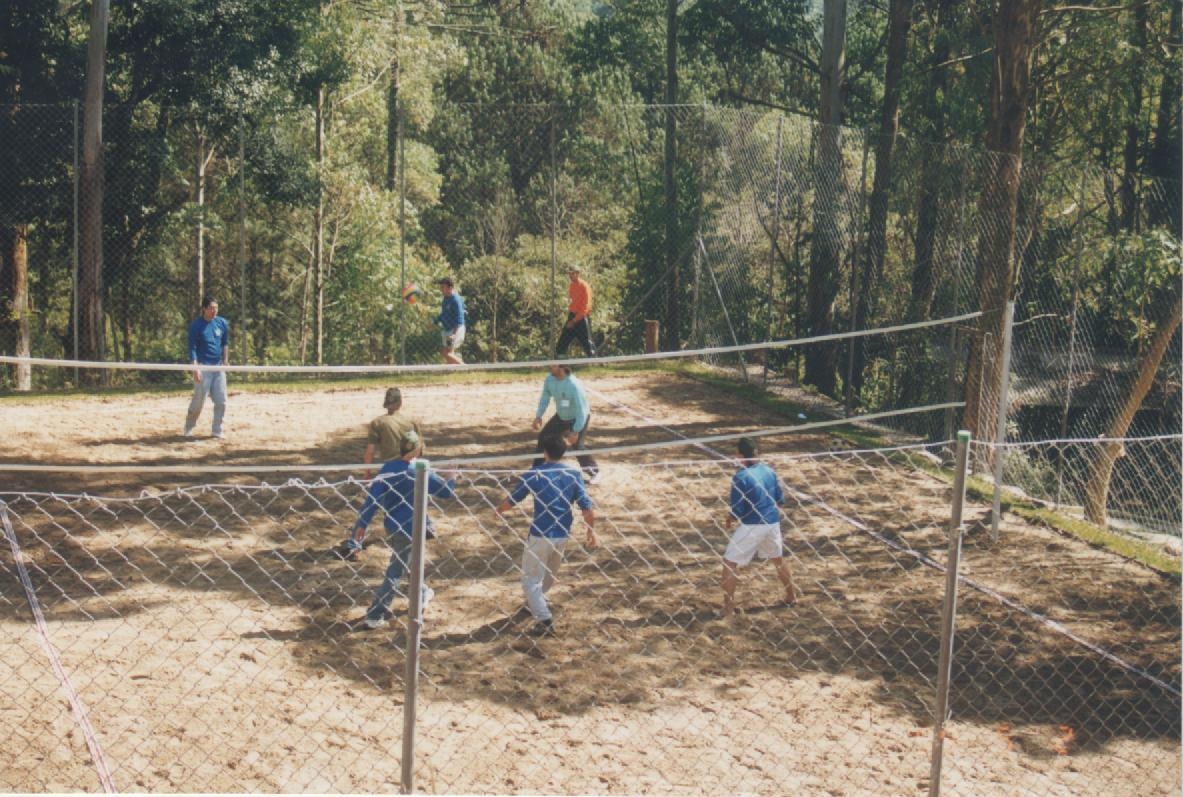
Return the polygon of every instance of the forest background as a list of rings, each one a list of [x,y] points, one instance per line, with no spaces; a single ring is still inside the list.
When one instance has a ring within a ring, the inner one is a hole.
[[[264,364],[416,363],[436,360],[436,278],[455,275],[469,305],[467,356],[474,361],[526,360],[550,353],[565,310],[565,266],[579,264],[596,288],[595,328],[603,353],[639,352],[643,319],[658,320],[665,350],[821,335],[980,311],[983,317],[953,330],[812,346],[768,356],[778,375],[843,401],[852,413],[964,397],[962,425],[995,440],[1006,306],[1016,302],[1012,387],[1024,408],[1009,435],[1020,438],[1177,433],[1180,428],[1180,3],[908,0],[663,0],[467,2],[352,0],[161,0],[63,5],[55,0],[11,0],[0,13],[0,354],[104,360],[183,362],[185,328],[203,294],[214,293],[234,327],[233,362]],[[106,374],[14,364],[0,372],[0,391],[54,388],[101,379],[184,381],[179,373]],[[426,289],[417,305],[402,300],[408,281]]]

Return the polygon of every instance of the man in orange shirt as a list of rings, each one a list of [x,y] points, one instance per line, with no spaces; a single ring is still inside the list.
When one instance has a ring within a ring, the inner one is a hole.
[[[578,341],[584,350],[586,356],[595,357],[595,350],[591,340],[589,316],[592,304],[592,292],[589,284],[581,278],[580,267],[572,266],[568,269],[570,282],[568,287],[569,297],[568,318],[559,339],[556,349],[557,356],[564,357],[573,339]]]

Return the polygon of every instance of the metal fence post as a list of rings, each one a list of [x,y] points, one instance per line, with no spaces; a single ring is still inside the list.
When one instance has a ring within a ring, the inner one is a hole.
[[[962,537],[962,521],[966,484],[970,432],[961,430],[957,437],[955,476],[952,500],[948,550],[946,565],[946,584],[942,614],[941,635],[938,666],[938,678],[931,758],[929,797],[938,797],[940,790],[940,780],[943,757],[944,728],[948,710],[954,630],[957,600],[958,574],[960,561]]]
[[[994,485],[991,524],[991,542],[998,542],[1001,507],[1001,496],[1004,460],[1004,446],[1006,439],[1006,425],[1009,407],[1009,391],[1012,354],[1015,302],[1011,299],[1006,307],[1002,342],[1003,350],[1003,358],[999,382],[998,412],[995,434],[995,448],[993,454],[994,474]]]
[[[71,253],[72,279],[72,298],[73,357],[76,362],[79,358],[79,315],[80,311],[79,290],[79,247],[80,243],[79,218],[79,102],[73,100],[73,183],[72,187],[73,197],[73,229]],[[74,386],[80,385],[80,368],[74,367]]]
[[[414,751],[419,654],[419,650],[423,621],[422,589],[424,564],[423,552],[426,536],[428,460],[416,459],[413,463],[415,476],[412,524],[412,541],[411,560],[409,564],[408,609],[406,652],[403,742],[401,766],[401,792],[409,795],[414,789]]]
[[[399,205],[399,242],[400,290],[405,290],[407,285],[406,268],[406,167],[404,123],[401,96],[396,103],[396,131],[398,155]],[[407,301],[400,303],[399,322],[399,364],[406,364],[406,319],[408,312]]]
[[[779,230],[781,211],[781,177],[783,142],[783,115],[777,119],[777,134],[775,156],[774,187],[775,197],[768,265],[767,282],[767,304],[768,318],[766,340],[773,340],[775,319],[774,306],[774,271],[780,231]],[[767,387],[771,349],[764,350],[762,384]]]

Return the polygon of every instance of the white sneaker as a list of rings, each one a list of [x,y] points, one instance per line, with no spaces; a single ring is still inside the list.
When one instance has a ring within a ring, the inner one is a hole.
[[[431,587],[424,585],[421,589],[421,608],[424,610],[433,599],[435,595],[435,591]]]
[[[379,629],[385,627],[389,624],[389,620],[384,617],[374,618],[366,617],[363,621],[364,627],[371,630]]]
[[[225,432],[217,432],[212,435],[213,438],[221,440],[226,438]]]
[[[193,428],[185,428],[182,433],[185,438],[194,438]]]

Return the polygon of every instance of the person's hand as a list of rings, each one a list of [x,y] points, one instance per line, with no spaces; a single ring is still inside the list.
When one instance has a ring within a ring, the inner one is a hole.
[[[586,546],[589,548],[594,548],[598,547],[598,540],[593,527],[587,527]]]
[[[577,433],[573,432],[569,432],[565,437],[566,441],[569,446],[574,446],[577,442],[579,437]]]
[[[575,321],[571,320],[570,320],[565,323],[565,329],[569,329],[568,330],[572,329],[575,325]]]
[[[195,369],[193,372],[193,379],[195,383],[202,383],[202,375],[200,370]]]
[[[449,334],[445,339],[446,345],[450,348],[453,346],[454,336]]]
[[[532,429],[537,432],[541,427],[542,424],[541,419],[536,417],[532,423]]]

